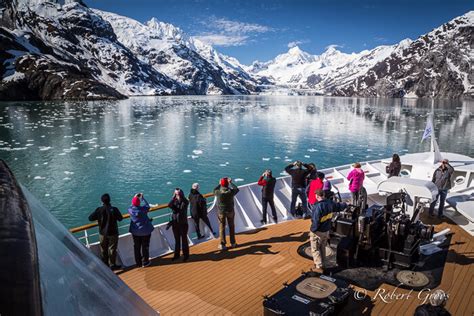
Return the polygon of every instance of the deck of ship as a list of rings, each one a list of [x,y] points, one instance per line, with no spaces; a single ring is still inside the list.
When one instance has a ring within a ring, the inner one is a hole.
[[[189,262],[171,262],[171,255],[155,259],[150,267],[133,269],[119,273],[120,277],[149,304],[163,315],[263,315],[262,296],[266,294],[273,294],[280,290],[284,282],[295,280],[303,271],[311,268],[313,262],[298,255],[297,248],[308,239],[309,220],[295,220],[243,233],[237,235],[238,248],[222,252],[217,250],[218,241],[214,240],[191,247],[191,254]],[[453,233],[440,288],[448,293],[449,299],[446,309],[453,315],[474,315],[474,243],[472,237],[448,219],[441,221],[434,219],[423,217],[423,221],[428,224],[436,224],[436,232],[449,227]],[[413,315],[414,310],[421,303],[416,292],[408,299],[395,300],[385,304],[380,298],[357,301],[352,297],[344,309],[345,315]],[[385,284],[380,286],[388,292],[396,288]],[[395,293],[409,293],[398,288]],[[374,297],[374,292],[368,291],[369,297]]]

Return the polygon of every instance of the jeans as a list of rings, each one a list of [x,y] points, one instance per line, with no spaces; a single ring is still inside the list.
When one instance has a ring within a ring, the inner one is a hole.
[[[181,247],[182,247],[183,254],[185,258],[189,257],[189,247],[187,235],[188,231],[188,225],[187,223],[183,224],[178,223],[177,221],[173,221],[172,228],[175,240],[175,244],[174,257],[176,258],[180,257]]]
[[[232,212],[220,213],[218,215],[219,222],[219,226],[220,240],[222,245],[226,245],[226,238],[225,231],[226,221],[227,221],[229,228],[230,241],[231,245],[236,243],[235,238],[235,228],[234,221],[235,213],[233,210]]]
[[[302,202],[303,214],[306,215],[307,213],[307,201],[306,190],[304,187],[298,188],[293,187],[295,188],[292,188],[292,195],[290,207],[290,212],[294,217],[295,215],[295,208],[297,197],[299,196]]]
[[[100,235],[100,244],[101,256],[102,260],[106,265],[111,266],[116,264],[116,260],[118,241],[118,235],[104,236],[106,235]]]
[[[434,210],[439,197],[440,202],[439,203],[438,212],[438,216],[442,216],[443,214],[444,206],[448,191],[449,190],[440,190],[439,189],[438,194],[435,199],[431,204],[429,210],[429,214],[433,216]]]
[[[133,235],[134,247],[134,251],[135,259],[137,266],[141,267],[143,263],[147,263],[149,260],[149,247],[151,235],[152,234],[145,236],[137,236]]]
[[[267,204],[269,204],[272,211],[272,215],[275,222],[277,221],[277,217],[276,210],[273,198],[274,197],[270,198],[262,197],[262,202],[263,220],[265,224],[267,221]]]

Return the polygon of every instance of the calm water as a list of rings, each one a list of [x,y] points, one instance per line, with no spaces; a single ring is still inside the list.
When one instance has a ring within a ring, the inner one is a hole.
[[[20,103],[0,103],[0,158],[6,160],[20,182],[42,201],[62,223],[69,227],[85,224],[89,213],[97,207],[102,193],[109,192],[115,205],[124,213],[134,192],[144,192],[150,203],[163,203],[168,201],[175,187],[184,187],[186,194],[193,182],[200,182],[203,193],[211,191],[220,177],[230,176],[239,184],[254,182],[265,168],[271,168],[277,176],[289,161],[299,160],[315,162],[318,167],[328,167],[361,160],[368,160],[390,156],[394,152],[403,153],[429,150],[429,144],[420,142],[427,115],[433,106],[435,114],[435,128],[441,150],[474,156],[474,101],[422,100],[405,100],[403,105],[400,100],[317,97],[277,97],[251,96],[246,97],[146,97],[114,102]]]

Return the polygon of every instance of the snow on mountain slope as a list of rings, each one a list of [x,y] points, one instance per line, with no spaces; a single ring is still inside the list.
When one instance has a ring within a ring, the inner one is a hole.
[[[173,25],[159,21],[154,18],[144,24],[132,19],[112,13],[95,10],[93,11],[111,24],[119,41],[136,54],[142,61],[150,64],[158,71],[167,75],[181,84],[192,93],[199,94],[246,94],[256,91],[255,81],[239,67],[237,61],[219,54],[210,46],[188,36]]]
[[[474,55],[472,48],[474,44],[474,10],[437,28],[414,41],[406,39],[395,45],[378,47],[358,53],[345,54],[330,46],[322,55],[311,55],[296,47],[268,62],[255,62],[245,70],[257,77],[281,86],[302,89],[311,89],[311,93],[347,96],[397,96],[404,93],[417,96],[446,97],[474,96],[474,71],[473,67]]]

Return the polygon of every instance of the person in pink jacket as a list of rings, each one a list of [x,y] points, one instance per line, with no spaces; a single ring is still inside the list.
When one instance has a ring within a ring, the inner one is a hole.
[[[352,195],[352,203],[353,205],[357,205],[360,190],[363,185],[363,183],[365,176],[364,172],[361,168],[361,163],[357,162],[353,164],[353,170],[348,174],[347,178],[350,182],[349,183],[349,189]]]

